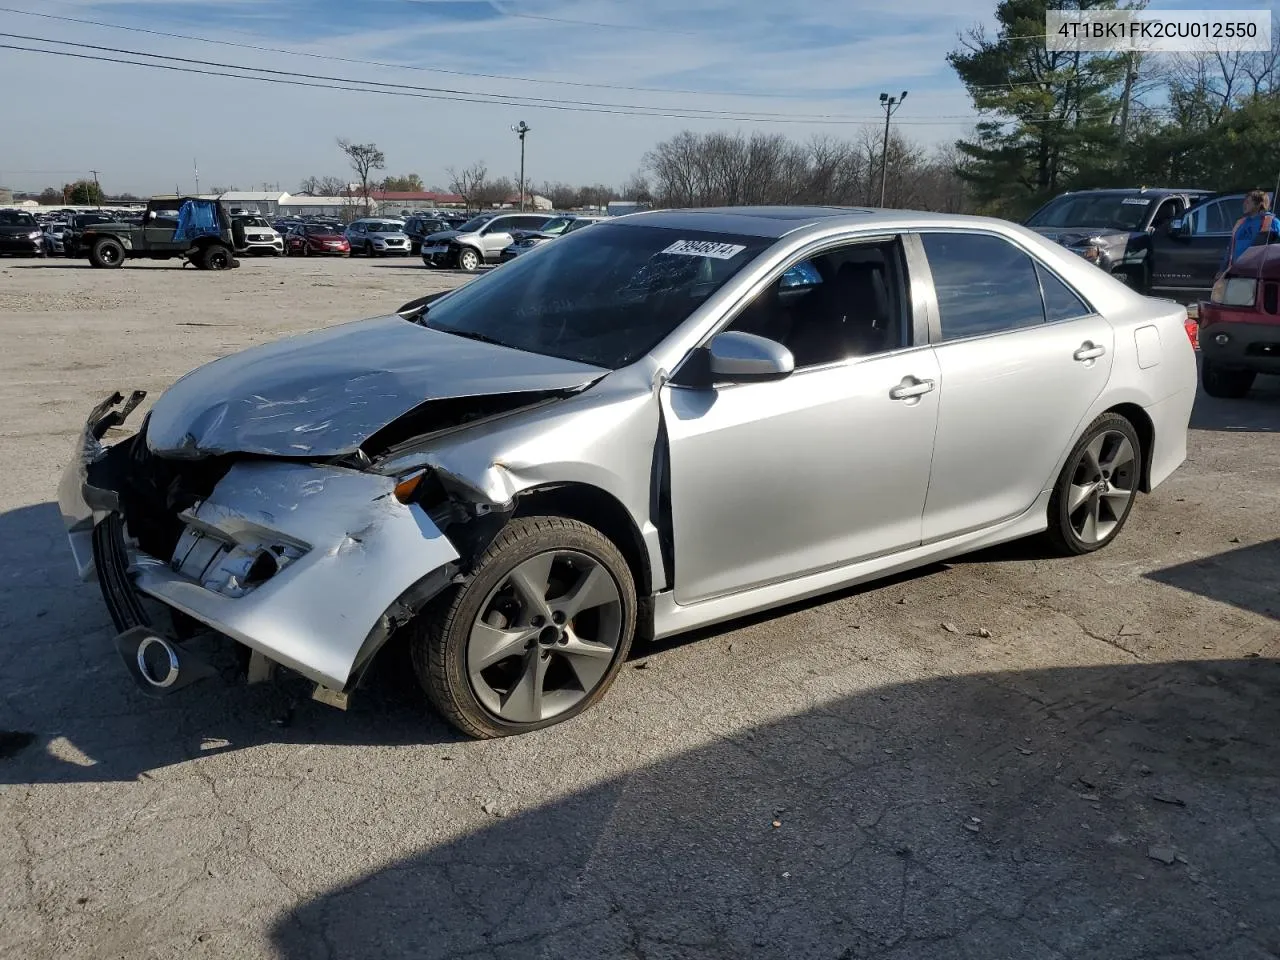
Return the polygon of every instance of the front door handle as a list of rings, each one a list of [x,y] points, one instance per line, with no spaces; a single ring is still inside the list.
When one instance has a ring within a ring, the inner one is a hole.
[[[1099,358],[1106,354],[1105,346],[1096,345],[1090,341],[1086,341],[1081,347],[1076,350],[1073,355],[1074,360],[1083,362]]]
[[[889,391],[890,398],[894,400],[905,400],[919,397],[933,390],[935,385],[933,380],[920,380],[908,375],[900,383]]]

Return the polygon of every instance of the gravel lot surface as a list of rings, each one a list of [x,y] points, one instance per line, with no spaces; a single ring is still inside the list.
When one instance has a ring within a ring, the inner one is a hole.
[[[473,958],[1087,958],[1259,960],[1280,955],[1280,389],[1269,379],[1245,402],[1200,400],[1188,462],[1154,495],[1141,499],[1121,540],[1096,556],[1051,560],[1023,543],[638,651],[604,703],[578,720],[526,738],[464,743],[426,709],[394,646],[346,713],[312,702],[299,682],[248,688],[214,678],[161,702],[142,697],[121,668],[96,585],[76,583],[52,496],[88,407],[115,388],[159,391],[197,363],[290,333],[381,312],[465,278],[408,261],[251,261],[227,275],[146,263],[100,272],[79,262],[0,260],[0,777],[0,958]]]

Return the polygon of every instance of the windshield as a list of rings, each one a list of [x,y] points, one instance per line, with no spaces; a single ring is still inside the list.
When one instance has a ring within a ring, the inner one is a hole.
[[[554,235],[558,235],[566,231],[573,222],[573,218],[556,218],[544,225],[538,232]]]
[[[312,235],[333,235],[336,231],[332,228],[325,225],[314,224],[308,225],[304,228],[306,233]]]
[[[269,225],[264,218],[257,216],[246,216],[239,218],[245,226],[259,228],[269,228]]]
[[[461,233],[469,233],[478,231],[489,222],[493,219],[495,215],[481,215],[470,220],[456,229]]]
[[[424,322],[427,327],[492,341],[521,350],[616,369],[632,363],[656,346],[717,290],[773,242],[768,239],[653,227],[603,225],[584,235],[571,236],[511,262],[465,286],[430,307]]]
[[[1133,195],[1101,194],[1064,195],[1054,200],[1030,218],[1025,225],[1033,227],[1087,227],[1120,229],[1133,231],[1142,229],[1148,210],[1154,201],[1150,198]]]
[[[34,228],[38,225],[33,216],[24,212],[13,210],[0,210],[0,225],[5,226],[28,226]]]
[[[367,229],[369,232],[380,233],[398,233],[402,231],[402,225],[397,222],[383,221],[381,222],[367,222]]]

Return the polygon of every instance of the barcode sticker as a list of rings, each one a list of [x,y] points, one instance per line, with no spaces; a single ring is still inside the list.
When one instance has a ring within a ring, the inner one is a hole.
[[[688,256],[710,257],[714,259],[727,260],[731,259],[745,250],[746,246],[720,242],[691,240],[681,240],[673,243],[661,253]]]

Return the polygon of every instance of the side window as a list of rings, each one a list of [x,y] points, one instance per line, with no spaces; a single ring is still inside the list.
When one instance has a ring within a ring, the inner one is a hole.
[[[1006,240],[994,236],[953,233],[923,233],[922,240],[932,274],[939,307],[941,332],[944,341],[1014,330],[1044,323],[1045,315],[1035,268],[1031,258]]]
[[[516,218],[517,222],[514,228],[525,230],[539,230],[550,222],[550,218],[539,216],[525,216]]]
[[[898,241],[846,245],[790,265],[783,274],[744,308],[727,329],[753,333],[781,343],[792,352],[798,369],[894,350],[909,345],[903,260]]]
[[[1152,229],[1157,231],[1165,229],[1171,221],[1182,214],[1183,210],[1182,200],[1175,198],[1171,198],[1164,201],[1158,209],[1152,221]]]
[[[1191,232],[1193,236],[1209,236],[1230,233],[1233,227],[1232,208],[1239,209],[1239,200],[1226,199],[1203,204],[1192,211]]]
[[[500,217],[489,222],[481,231],[482,234],[487,235],[502,233],[509,233],[513,228],[513,218],[507,217]]]
[[[1045,317],[1050,322],[1074,319],[1090,315],[1093,311],[1080,297],[1060,280],[1037,262],[1035,266],[1043,296]]]

